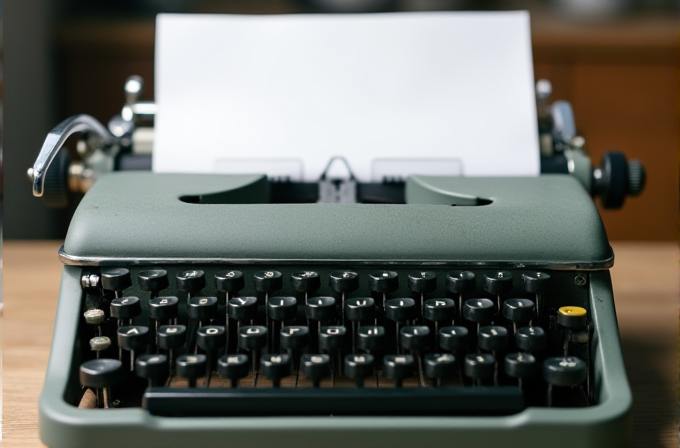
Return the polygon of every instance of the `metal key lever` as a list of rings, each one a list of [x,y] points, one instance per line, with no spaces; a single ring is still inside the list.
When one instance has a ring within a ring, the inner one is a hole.
[[[109,132],[106,127],[94,118],[88,115],[83,114],[73,116],[65,120],[55,127],[48,135],[44,142],[37,159],[32,168],[28,169],[28,176],[33,184],[32,190],[35,197],[42,197],[45,192],[45,181],[48,170],[66,141],[71,135],[81,132],[90,134],[87,143],[90,148],[109,150],[115,145],[115,139]],[[110,153],[111,171],[113,167],[113,154]]]

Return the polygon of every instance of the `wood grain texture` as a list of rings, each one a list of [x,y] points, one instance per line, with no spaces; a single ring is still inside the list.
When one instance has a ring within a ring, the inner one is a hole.
[[[635,400],[634,409],[635,416],[633,448],[678,448],[676,411],[677,391],[678,281],[678,249],[676,243],[613,243],[616,259],[612,274],[625,361]],[[49,354],[59,283],[61,265],[57,258],[58,242],[6,241],[3,248],[4,314],[3,328],[4,350],[3,393],[3,447],[42,447],[38,437],[37,417],[38,401]]]

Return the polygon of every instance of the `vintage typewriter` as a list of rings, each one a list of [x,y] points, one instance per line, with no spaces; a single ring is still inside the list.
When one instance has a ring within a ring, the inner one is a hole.
[[[615,259],[591,195],[600,195],[605,206],[619,207],[627,194],[639,194],[645,181],[643,167],[618,153],[608,153],[600,168],[593,169],[578,137],[568,102],[548,103],[549,82],[539,81],[537,94],[543,175],[532,178],[463,178],[419,175],[372,184],[323,177],[318,183],[289,182],[260,175],[153,174],[147,171],[151,155],[138,154],[148,138],[155,105],[136,101],[142,80],[133,76],[126,84],[128,99],[122,114],[105,127],[87,115],[71,118],[52,130],[30,175],[35,194],[63,206],[69,190],[89,190],[78,206],[59,256],[64,265],[52,350],[40,404],[41,440],[51,447],[268,445],[335,446],[605,447],[625,445],[629,437],[632,399],[622,359],[609,271]],[[61,146],[73,133],[83,133],[78,145],[79,161],[71,161]]]

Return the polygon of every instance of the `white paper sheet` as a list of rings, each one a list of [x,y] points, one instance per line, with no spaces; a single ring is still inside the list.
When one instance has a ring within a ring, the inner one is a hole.
[[[442,160],[441,172],[468,176],[537,175],[540,171],[529,20],[527,12],[450,13],[337,15],[234,16],[230,15],[158,15],[156,28],[156,114],[153,170],[159,172],[254,172],[263,172],[316,182],[332,156],[344,156],[358,180],[367,181],[385,174],[373,165],[375,160],[397,161],[400,176],[411,161],[415,171],[429,165],[422,160]]]

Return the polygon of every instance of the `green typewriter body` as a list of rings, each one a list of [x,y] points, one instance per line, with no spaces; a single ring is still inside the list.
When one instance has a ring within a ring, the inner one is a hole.
[[[411,176],[405,184],[406,204],[271,204],[269,200],[272,187],[265,176],[128,173],[113,173],[98,180],[79,205],[59,255],[64,264],[52,350],[40,403],[40,430],[43,443],[52,447],[164,446],[266,446],[277,443],[301,447],[389,446],[394,447],[625,447],[630,433],[632,399],[623,364],[609,272],[614,257],[592,198],[568,175],[546,175],[533,178],[462,178]]]

